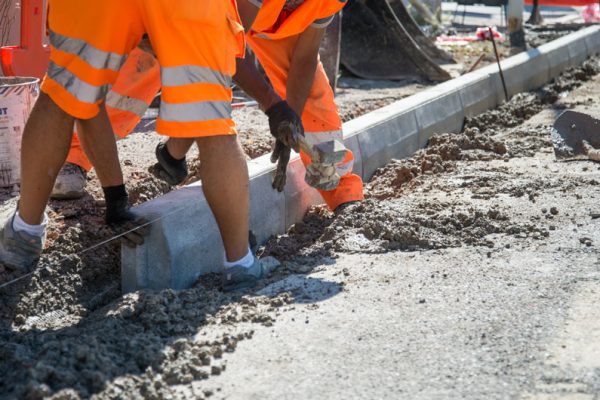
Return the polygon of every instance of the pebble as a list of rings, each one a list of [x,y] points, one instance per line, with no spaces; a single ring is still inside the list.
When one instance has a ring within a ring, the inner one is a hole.
[[[557,208],[555,207],[551,207],[550,212],[553,215],[558,215],[559,212]]]

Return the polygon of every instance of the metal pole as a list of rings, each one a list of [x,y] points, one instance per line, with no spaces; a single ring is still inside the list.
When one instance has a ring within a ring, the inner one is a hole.
[[[475,62],[469,69],[467,72],[468,73],[472,72],[479,64],[483,59],[485,57],[485,53],[484,53],[480,55],[480,56]]]
[[[508,23],[508,30],[511,48],[518,50],[523,50],[526,48],[525,35],[523,27],[524,0],[508,0],[508,7],[507,11]]]
[[[492,27],[488,27],[488,28],[493,46],[494,51],[496,59],[503,88],[506,100],[508,103],[509,99],[504,77],[499,58],[495,41]]]

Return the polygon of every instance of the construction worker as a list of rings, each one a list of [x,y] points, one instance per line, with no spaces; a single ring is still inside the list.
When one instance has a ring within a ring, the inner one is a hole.
[[[138,124],[160,88],[160,70],[158,62],[151,51],[148,40],[144,39],[128,56],[126,61],[119,71],[116,81],[106,98],[106,110],[117,139],[125,138]],[[87,173],[92,169],[92,164],[85,152],[77,134],[74,133],[70,149],[64,166],[59,172],[50,197],[56,199],[74,199],[82,197],[85,193],[85,186],[87,182]]]
[[[257,16],[247,36],[248,43],[263,67],[272,85],[257,77],[256,68],[250,57],[238,61],[237,83],[257,100],[270,119],[275,116],[288,113],[287,104],[301,117],[307,144],[313,145],[334,139],[342,139],[342,124],[334,100],[334,95],[318,55],[319,46],[326,28],[336,14],[346,3],[341,0],[237,0],[240,7],[254,6]],[[340,210],[340,206],[364,199],[361,177],[352,174],[353,156],[350,151],[346,160],[336,167],[341,178],[338,188],[328,191],[318,190],[331,210]],[[187,174],[185,155],[191,145],[190,140],[171,139],[157,148],[157,157],[165,180],[172,184],[181,183]],[[279,163],[274,185],[278,190],[282,190],[285,183],[285,168],[289,159],[290,148],[279,141],[276,145],[271,159]],[[307,166],[313,162],[308,155],[301,151],[302,162]]]
[[[256,0],[238,0],[238,7],[249,10],[246,15],[255,14],[256,20],[248,36],[248,40],[258,55],[276,91],[262,78],[249,54],[243,59],[238,61],[237,73],[233,80],[258,102],[268,116],[272,133],[277,129],[281,120],[293,118],[289,104],[298,113],[302,114],[302,121],[306,129],[306,141],[312,145],[329,140],[342,138],[341,123],[333,98],[333,94],[322,66],[318,59],[318,48],[326,27],[345,2],[329,0],[321,2],[312,0],[304,1],[267,0],[263,2]],[[168,140],[156,148],[158,175],[172,185],[181,183],[188,175],[185,155],[194,140]],[[338,187],[334,190],[320,192],[330,208],[334,210],[343,204],[347,204],[364,198],[361,178],[351,173],[353,165],[353,155],[349,152],[347,159],[336,170],[342,178]],[[76,197],[82,196],[85,180],[82,176],[81,169],[89,169],[89,162],[85,162],[85,155],[75,142],[67,160],[80,167],[67,166],[62,170],[53,192],[55,198],[62,198],[66,192]],[[290,149],[277,141],[272,158],[279,164],[273,187],[281,191],[285,183],[285,175]],[[138,71],[135,81],[148,83],[140,86],[137,95],[142,94],[147,104],[157,89],[151,83],[152,71]],[[129,85],[123,85],[120,89],[118,80],[113,91],[120,92],[121,97],[129,94]],[[135,113],[124,113],[132,122],[128,125],[134,127],[141,118]],[[301,151],[302,161],[308,166],[313,161]],[[288,95],[293,100],[285,102],[288,81],[292,83]],[[131,71],[123,70],[123,82],[129,81],[127,75]]]
[[[128,54],[139,42],[144,32],[148,34],[161,68],[162,103],[156,129],[159,133],[175,137],[193,138],[200,150],[201,176],[205,196],[219,226],[225,250],[224,287],[228,290],[252,284],[269,272],[268,267],[252,254],[248,245],[248,173],[244,154],[236,139],[235,125],[231,117],[231,78],[235,71],[235,57],[243,53],[244,36],[234,1],[204,0],[200,6],[196,0],[159,0],[84,2],[77,0],[49,0],[49,25],[51,32],[51,62],[41,88],[42,92],[33,109],[23,134],[21,192],[18,209],[4,221],[0,234],[0,262],[9,268],[28,269],[36,263],[44,247],[46,216],[44,211],[56,177],[66,158],[71,141],[74,123],[77,122],[80,135],[99,174],[105,165],[118,164],[115,141],[104,106],[104,100]],[[291,146],[294,141],[289,132],[280,131],[279,140]],[[112,174],[105,174],[106,179],[112,178]]]

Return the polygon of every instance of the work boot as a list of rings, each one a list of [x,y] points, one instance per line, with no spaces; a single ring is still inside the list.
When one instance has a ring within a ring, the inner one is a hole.
[[[155,153],[158,162],[154,167],[154,175],[172,185],[179,185],[188,177],[188,171],[185,157],[180,160],[175,159],[169,154],[166,143],[161,143],[157,145]]]
[[[0,263],[9,268],[18,270],[27,271],[35,265],[41,254],[45,244],[46,234],[40,237],[32,235],[22,231],[15,231],[13,227],[14,213],[5,223],[0,232]]]
[[[83,197],[85,193],[85,188],[87,181],[87,172],[79,166],[75,164],[66,162],[60,170],[51,193],[51,198],[58,200],[66,200],[77,199]]]
[[[249,268],[241,266],[235,266],[224,269],[222,276],[222,285],[224,291],[231,291],[253,287],[262,279],[266,277],[280,265],[279,261],[272,257],[266,257],[259,260],[255,255],[253,265]]]
[[[348,212],[352,212],[356,205],[360,204],[362,202],[359,200],[353,200],[342,204],[338,205],[334,211],[334,214],[337,216],[347,212],[345,211],[348,210]]]

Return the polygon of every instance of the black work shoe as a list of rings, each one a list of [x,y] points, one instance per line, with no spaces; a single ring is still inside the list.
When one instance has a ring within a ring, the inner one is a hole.
[[[361,200],[353,200],[348,202],[338,205],[334,211],[335,216],[336,215],[340,215],[340,214],[345,212],[345,210],[355,208],[352,206],[360,204]]]
[[[168,152],[166,143],[161,143],[157,145],[155,153],[158,163],[154,165],[154,175],[173,186],[181,184],[188,176],[188,171],[185,157],[180,160],[175,160]]]

